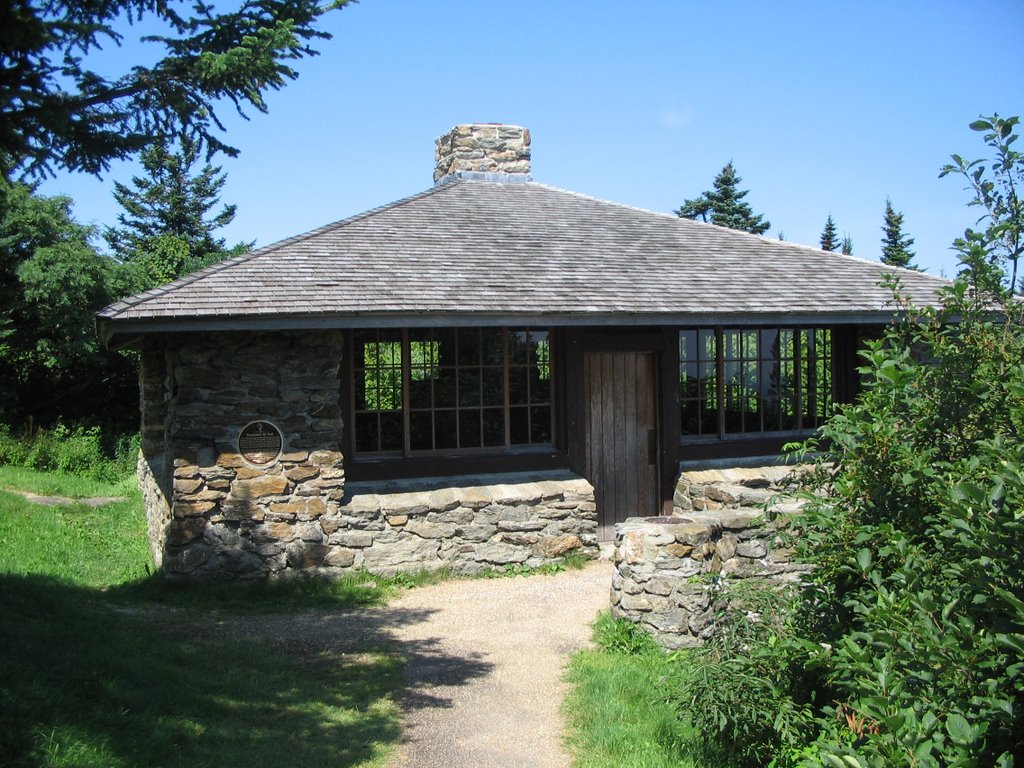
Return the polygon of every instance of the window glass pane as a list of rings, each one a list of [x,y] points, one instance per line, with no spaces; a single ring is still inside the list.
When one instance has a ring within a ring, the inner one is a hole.
[[[508,335],[509,355],[509,363],[513,365],[525,365],[528,361],[528,352],[529,346],[528,333],[525,331],[509,331]]]
[[[474,406],[480,404],[480,378],[479,369],[475,368],[460,369],[458,375],[458,400],[460,406]]]
[[[544,376],[542,369],[538,368],[531,369],[530,384],[530,402],[535,404],[550,403],[551,399],[551,381],[549,376]]]
[[[479,365],[480,361],[480,352],[479,329],[458,329],[458,363],[461,365]]]
[[[513,407],[509,409],[509,416],[510,444],[515,445],[529,444],[530,440],[529,409],[525,407]]]
[[[509,402],[513,405],[523,405],[528,404],[530,400],[527,382],[527,368],[523,367],[511,367],[509,370]]]
[[[484,329],[481,333],[482,341],[483,363],[486,365],[500,365],[503,363],[504,351],[504,334],[501,330],[489,329]]]
[[[531,430],[530,441],[535,444],[543,444],[552,442],[551,428],[551,411],[549,406],[535,406],[530,409]]]
[[[380,450],[385,451],[398,451],[403,449],[403,423],[402,412],[380,413]]]
[[[483,368],[483,405],[504,405],[504,369],[496,367]]]
[[[440,449],[453,449],[458,447],[458,428],[455,410],[441,410],[435,412],[434,416],[435,428],[435,448]]]
[[[454,368],[441,368],[437,380],[434,384],[433,394],[435,407],[451,407],[456,405],[456,374]]]
[[[551,357],[550,344],[548,332],[530,331],[530,337],[531,345],[530,364],[535,365],[539,378],[545,381],[550,381],[551,375]]]
[[[446,329],[433,329],[432,333],[432,337],[436,343],[438,352],[437,359],[438,366],[453,366],[457,364],[457,353],[456,330],[451,328]]]
[[[432,424],[431,411],[412,411],[410,414],[409,424],[410,432],[410,446],[412,450],[429,450],[433,448]]]
[[[380,450],[378,441],[377,422],[377,413],[362,413],[355,416],[355,433],[356,449],[359,451],[367,451],[374,452]]]
[[[481,443],[480,426],[481,428],[480,411],[475,409],[470,410],[461,410],[458,412],[459,426],[459,447],[465,448],[480,447]]]
[[[490,447],[503,446],[505,443],[505,428],[504,409],[486,408],[483,412],[483,445]]]

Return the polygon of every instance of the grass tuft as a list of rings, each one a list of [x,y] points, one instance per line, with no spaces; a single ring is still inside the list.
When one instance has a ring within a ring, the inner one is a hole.
[[[656,646],[634,641],[631,631],[605,613],[595,623],[595,639],[600,647],[576,653],[570,661],[566,677],[572,688],[563,706],[568,726],[567,742],[575,757],[574,768],[692,768],[693,764],[683,756],[680,746],[686,735],[685,725],[679,721],[675,708],[662,695],[668,670],[668,657]]]

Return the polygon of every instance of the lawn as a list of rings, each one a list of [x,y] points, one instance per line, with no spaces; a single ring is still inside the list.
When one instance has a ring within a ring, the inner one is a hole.
[[[668,668],[668,656],[647,639],[630,632],[605,613],[595,623],[596,648],[579,651],[573,657],[567,672],[567,679],[572,687],[563,708],[568,726],[567,741],[575,757],[574,768],[692,768],[693,763],[682,754],[682,745],[687,732],[674,707],[663,695]]]
[[[399,737],[398,714],[392,698],[402,683],[401,659],[392,649],[381,647],[342,653],[313,645],[297,650],[250,638],[230,640],[203,630],[211,621],[244,606],[282,611],[314,605],[343,606],[381,601],[384,590],[363,580],[332,589],[299,585],[256,594],[239,588],[215,590],[205,599],[201,590],[170,589],[152,576],[140,499],[129,483],[105,484],[0,467],[0,486],[75,497],[128,493],[127,500],[95,509],[83,505],[44,507],[0,491],[0,753],[0,765],[14,767],[243,766],[294,766],[383,766]]]

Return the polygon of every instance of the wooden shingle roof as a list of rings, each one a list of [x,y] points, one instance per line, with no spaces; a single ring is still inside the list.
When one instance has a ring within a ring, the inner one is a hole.
[[[394,325],[543,323],[552,324],[704,324],[804,322],[879,322],[893,312],[890,292],[878,284],[885,272],[897,272],[917,303],[934,303],[937,289],[949,282],[933,276],[604,201],[530,182],[518,183],[456,178],[422,193],[223,262],[172,283],[114,303],[97,315],[107,335],[181,329],[283,328]]]

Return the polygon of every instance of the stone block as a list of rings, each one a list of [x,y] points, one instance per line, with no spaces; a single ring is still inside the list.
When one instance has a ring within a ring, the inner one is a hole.
[[[207,545],[199,543],[194,543],[181,550],[166,552],[164,559],[164,568],[172,574],[184,575],[192,573],[210,560],[210,549]]]
[[[477,561],[486,562],[498,565],[504,565],[512,563],[521,563],[527,560],[530,555],[529,550],[502,542],[489,542],[476,548],[474,556]]]
[[[323,559],[323,565],[328,566],[342,568],[349,568],[353,566],[355,559],[356,553],[350,549],[332,548]]]
[[[284,494],[290,485],[287,478],[281,475],[265,475],[251,479],[237,480],[232,484],[232,495],[239,498],[259,498],[267,496]]]
[[[721,537],[717,543],[716,547],[716,551],[721,560],[728,560],[736,554],[737,550],[737,545],[739,541],[736,535],[730,532],[726,532]]]
[[[622,595],[618,604],[621,610],[635,612],[648,612],[652,610],[652,604],[648,598],[641,596],[636,596],[625,593]]]
[[[573,534],[564,534],[549,538],[541,538],[538,542],[540,553],[549,558],[561,557],[581,547],[582,543],[579,537]]]
[[[767,548],[763,541],[757,540],[748,541],[740,543],[736,548],[736,554],[742,557],[757,559],[764,558],[767,554]]]
[[[287,562],[290,567],[302,569],[316,567],[322,564],[330,549],[328,545],[298,541],[291,544],[286,548]]]
[[[413,518],[408,520],[404,528],[406,532],[411,533],[424,538],[439,539],[448,539],[455,535],[456,527],[454,524],[444,523],[432,523],[426,520],[418,518]]]
[[[378,539],[372,547],[363,550],[363,566],[368,571],[385,575],[392,574],[400,570],[433,570],[439,568],[442,564],[437,555],[439,547],[439,540],[408,536],[383,545]]]
[[[345,530],[332,534],[329,539],[329,544],[352,548],[364,548],[372,545],[374,538],[373,533],[368,531],[358,531]]]
[[[292,482],[299,483],[319,475],[319,468],[311,466],[297,466],[285,472],[285,476]]]

